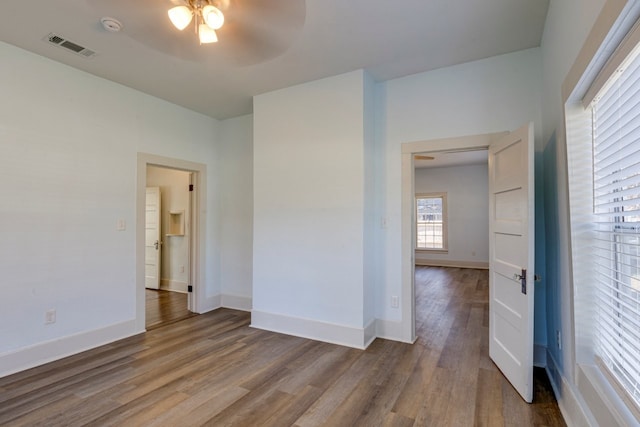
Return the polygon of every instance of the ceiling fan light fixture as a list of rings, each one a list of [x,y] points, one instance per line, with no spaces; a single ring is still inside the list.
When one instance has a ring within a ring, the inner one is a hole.
[[[176,6],[168,11],[168,15],[172,23],[177,29],[181,31],[188,26],[191,21],[193,17],[193,11],[189,7],[185,6]]]
[[[216,30],[220,29],[224,23],[224,16],[222,12],[218,8],[210,4],[203,7],[202,12],[202,17],[205,22],[211,29]]]
[[[200,23],[198,30],[199,39],[201,44],[214,43],[218,41],[217,33],[205,23]]]

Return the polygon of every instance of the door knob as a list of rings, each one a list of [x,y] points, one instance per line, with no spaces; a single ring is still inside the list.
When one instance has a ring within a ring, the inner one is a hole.
[[[157,239],[154,244],[156,250],[160,249],[159,248],[159,242]]]

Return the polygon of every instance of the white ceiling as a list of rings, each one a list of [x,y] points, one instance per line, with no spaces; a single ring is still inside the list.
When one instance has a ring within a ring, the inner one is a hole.
[[[416,169],[429,168],[435,168],[481,164],[488,164],[488,150],[483,150],[460,151],[456,152],[433,152],[421,153],[418,155],[433,157],[433,160],[414,159],[414,166]]]
[[[161,19],[147,31],[161,32],[169,37],[176,32],[163,12],[172,6],[171,0],[5,0],[0,3],[0,40],[219,119],[252,113],[252,96],[292,85],[363,68],[380,81],[533,47],[539,46],[549,0],[305,0],[279,0],[305,12],[304,21],[298,31],[283,32],[288,48],[279,55],[253,65],[240,64],[228,56],[216,52],[216,45],[199,47],[197,40],[177,33],[182,43],[192,43],[170,54],[158,50],[153,38],[144,36],[141,20],[146,16],[139,6],[148,4]],[[99,53],[89,60],[42,41],[51,31]],[[99,22],[102,16],[113,16],[124,24],[124,30],[116,34],[105,31]],[[261,2],[267,8],[274,0],[231,0],[231,8],[234,2]],[[195,56],[186,54],[196,47],[201,50]]]

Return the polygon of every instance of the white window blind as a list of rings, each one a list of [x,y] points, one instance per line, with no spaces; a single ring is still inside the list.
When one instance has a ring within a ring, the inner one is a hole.
[[[447,235],[446,231],[447,225],[447,214],[446,193],[433,193],[431,194],[422,194],[416,195],[415,203],[416,213],[416,249],[429,249],[446,250],[447,246]]]
[[[593,104],[593,212],[596,219],[593,246],[596,292],[596,353],[635,404],[640,406],[640,57],[636,56],[621,69],[617,71],[617,78]]]

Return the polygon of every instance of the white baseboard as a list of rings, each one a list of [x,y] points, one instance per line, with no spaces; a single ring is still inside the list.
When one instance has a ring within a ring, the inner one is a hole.
[[[204,301],[200,305],[197,310],[197,313],[202,314],[222,307],[221,300],[222,302],[222,295],[218,294],[210,297],[205,297]]]
[[[252,298],[250,297],[236,296],[238,295],[221,294],[221,306],[227,308],[250,312],[252,309]]]
[[[251,317],[251,327],[330,343],[346,346],[359,349],[365,349],[370,344],[369,340],[375,324],[373,321],[363,328],[352,327],[309,319],[295,317],[262,311],[253,309]]]
[[[368,323],[364,328],[364,337],[363,335],[364,346],[365,350],[377,337],[376,332],[376,319],[371,319]]]
[[[376,319],[376,334],[378,338],[386,339],[396,341],[403,342],[407,342],[403,339],[402,326],[402,322],[393,321],[380,319]]]
[[[88,331],[49,341],[40,343],[0,355],[0,377],[2,377],[54,361],[103,345],[144,332],[135,330],[135,320],[130,320],[95,330]]]
[[[178,281],[174,280],[166,279],[160,279],[160,289],[170,291],[182,293],[186,294],[188,290],[187,287],[187,282]]]
[[[252,307],[252,298],[226,294],[217,294],[206,299],[197,312],[201,314],[221,308],[228,308],[243,311],[251,311]]]
[[[458,260],[435,260],[419,259],[415,259],[415,266],[424,266],[447,267],[460,268],[483,269],[489,269],[489,262],[481,262]]]
[[[557,365],[552,355],[547,351],[547,374],[549,378],[560,410],[567,425],[571,427],[597,426],[586,404],[579,398],[571,385],[562,374]]]

